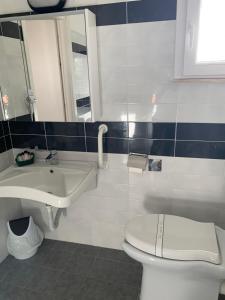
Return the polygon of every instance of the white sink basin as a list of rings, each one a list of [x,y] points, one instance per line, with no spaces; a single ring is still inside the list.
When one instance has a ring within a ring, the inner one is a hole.
[[[95,163],[75,162],[60,162],[56,165],[48,165],[45,163],[36,163],[32,166],[20,167],[12,166],[0,173],[0,198],[20,198],[43,203],[60,208],[64,208],[68,207],[85,191],[95,188],[97,185],[97,168]]]

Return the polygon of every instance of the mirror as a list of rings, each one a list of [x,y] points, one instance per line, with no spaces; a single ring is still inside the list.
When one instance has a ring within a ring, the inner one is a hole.
[[[87,48],[87,44],[85,30],[85,22],[84,15],[77,15],[76,17],[72,16],[69,17],[70,29],[71,44],[72,54],[72,72],[74,92],[74,97],[76,105],[75,104],[75,109],[77,109],[77,114],[80,118],[87,119],[91,119],[90,112],[91,114],[90,107],[90,95],[89,82],[88,67]]]
[[[20,25],[16,22],[8,22],[0,23],[0,52],[1,56],[0,63],[0,91],[1,103],[0,116],[1,120],[18,119],[29,118],[30,114],[29,107],[26,102],[27,96],[28,86],[27,77],[27,73],[24,68],[25,65],[24,62],[25,57],[24,46],[22,35],[22,29]]]
[[[5,120],[30,120],[32,121],[93,122],[100,119],[101,113],[101,105],[99,87],[97,44],[96,27],[95,15],[87,9],[72,13],[70,12],[36,15],[24,17],[21,20],[1,22],[0,51],[1,51],[0,74],[1,109],[0,117]]]

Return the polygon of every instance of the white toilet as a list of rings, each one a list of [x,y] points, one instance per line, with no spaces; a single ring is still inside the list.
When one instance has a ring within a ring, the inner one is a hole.
[[[132,258],[142,263],[143,267],[143,273],[140,300],[217,300],[225,277],[225,231],[211,223],[202,223],[176,216],[153,214],[138,217],[132,220],[127,224],[125,232],[125,240],[123,244],[124,251]]]

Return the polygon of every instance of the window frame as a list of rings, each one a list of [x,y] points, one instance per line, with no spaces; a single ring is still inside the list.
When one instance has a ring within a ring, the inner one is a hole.
[[[225,78],[225,63],[196,63],[197,50],[198,42],[198,35],[200,15],[200,8],[201,0],[178,0],[177,3],[176,37],[175,50],[175,79],[204,78],[214,79],[219,78]]]

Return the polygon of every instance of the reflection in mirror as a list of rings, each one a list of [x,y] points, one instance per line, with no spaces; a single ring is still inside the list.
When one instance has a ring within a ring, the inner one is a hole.
[[[69,20],[71,33],[71,37],[72,63],[73,67],[72,69],[73,85],[75,108],[78,118],[82,121],[90,121],[91,119],[90,95],[89,84],[88,66],[87,49],[87,45],[85,23],[85,19],[83,14],[81,15],[69,16]]]
[[[96,26],[95,15],[91,12],[87,10],[77,11],[72,14],[67,12],[29,16],[19,20],[11,22],[2,22],[1,29],[2,33],[0,43],[1,54],[4,59],[1,60],[0,80],[1,96],[1,107],[2,119],[28,120],[43,121],[71,121],[92,122],[100,118],[101,112],[99,83],[97,45]]]
[[[31,85],[35,100],[33,104],[35,117],[35,121],[65,121],[64,99],[63,88],[61,78],[60,60],[59,53],[56,22],[54,19],[44,19],[42,20],[23,20],[22,25],[25,47],[28,67],[31,80]]]
[[[29,110],[29,105],[27,105],[28,91],[29,87],[28,80],[29,80],[26,68],[24,63],[25,59],[24,45],[21,27],[20,23],[16,22],[0,22],[0,53],[1,57],[0,62],[0,83],[1,103],[0,118],[6,120],[12,119],[19,120],[29,119],[32,114]]]

